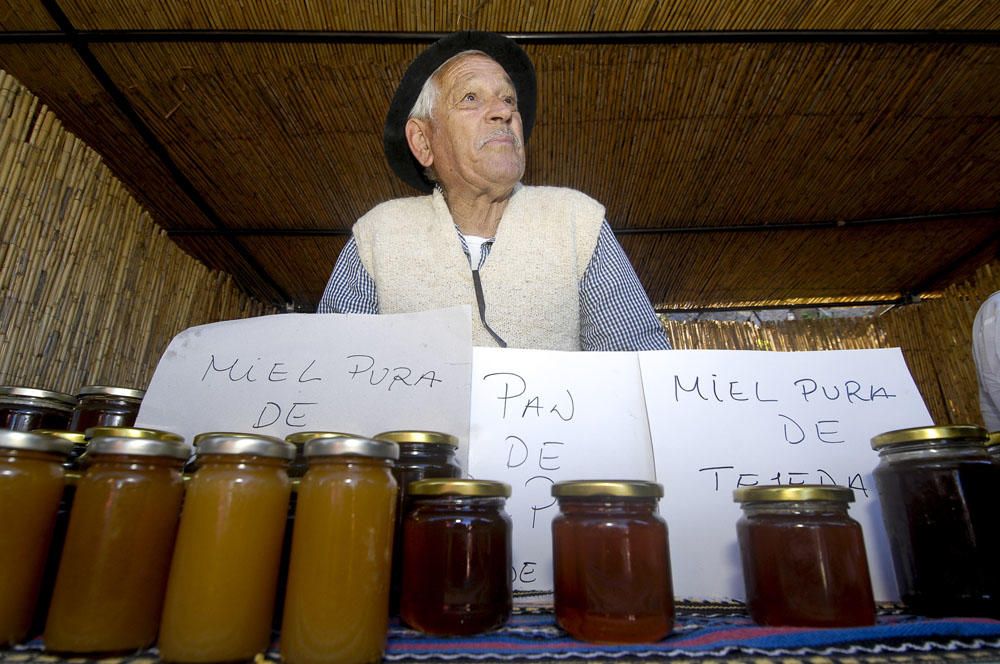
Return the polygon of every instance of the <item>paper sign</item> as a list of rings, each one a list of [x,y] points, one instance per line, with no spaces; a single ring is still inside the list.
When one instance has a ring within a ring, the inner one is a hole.
[[[472,384],[472,422],[469,470],[475,478],[499,480],[512,485],[512,495],[505,506],[513,521],[514,590],[548,592],[552,591],[551,520],[558,510],[550,491],[554,482],[577,479],[654,479],[652,454],[636,354],[632,353],[583,353],[475,348]]]
[[[709,599],[745,597],[735,531],[742,509],[732,501],[733,490],[740,486],[807,483],[838,484],[853,487],[856,499],[848,513],[862,525],[877,600],[894,600],[898,597],[872,473],[878,459],[869,442],[874,435],[895,429],[931,425],[931,418],[898,349],[812,352],[696,351],[644,352],[639,355],[658,480],[666,489],[660,508],[669,525],[674,588],[676,596]]]
[[[136,426],[174,431],[190,441],[195,434],[212,431],[235,431],[283,437],[297,431],[325,430],[367,435],[395,429],[426,429],[451,433],[459,437],[462,460],[468,444],[471,361],[471,310],[468,306],[421,313],[393,315],[286,314],[223,322],[186,329],[172,340],[157,367],[142,404]]]

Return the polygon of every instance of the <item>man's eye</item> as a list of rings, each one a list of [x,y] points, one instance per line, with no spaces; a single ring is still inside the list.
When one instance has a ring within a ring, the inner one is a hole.
[[[468,93],[463,97],[463,101],[472,102],[476,101],[476,95],[473,93]]]
[[[504,98],[504,102],[508,104],[509,105],[517,107],[516,106],[516,100],[513,96],[508,96]]]

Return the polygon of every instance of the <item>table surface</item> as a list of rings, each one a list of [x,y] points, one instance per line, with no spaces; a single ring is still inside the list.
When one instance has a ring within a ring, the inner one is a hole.
[[[822,664],[828,662],[886,664],[909,662],[960,664],[966,662],[1000,662],[1000,619],[952,617],[929,618],[907,614],[897,606],[881,605],[875,627],[825,629],[757,626],[749,618],[743,606],[737,603],[714,604],[685,602],[678,605],[674,633],[659,643],[622,646],[591,645],[573,639],[557,626],[550,608],[518,608],[507,626],[497,631],[468,638],[444,638],[428,636],[394,623],[390,630],[385,662],[618,662],[641,661],[762,663],[767,662]],[[44,653],[40,639],[0,652],[0,661],[29,663],[88,662],[86,658],[63,659]],[[103,660],[132,664],[158,661],[155,648],[129,656]],[[280,662],[277,643],[257,658],[258,662]]]

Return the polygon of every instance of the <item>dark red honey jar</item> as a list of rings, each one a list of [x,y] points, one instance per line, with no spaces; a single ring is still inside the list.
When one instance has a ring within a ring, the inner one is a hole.
[[[734,501],[741,503],[743,514],[737,523],[737,533],[742,564],[748,609],[754,621],[761,625],[790,626],[838,627],[872,625],[875,621],[875,606],[861,525],[847,515],[848,503],[854,500],[853,490],[846,487],[825,485],[743,487],[734,491]]]
[[[411,627],[427,633],[439,635],[469,635],[497,629],[506,623],[512,611],[512,523],[504,508],[505,499],[510,496],[510,486],[500,482],[480,480],[439,478],[414,481],[409,488],[411,503],[404,525],[404,548],[400,616]]]
[[[560,512],[552,521],[555,609],[557,623],[574,637],[588,642],[625,644],[660,641],[673,630],[675,613],[667,525],[658,512],[658,503],[663,494],[662,485],[644,481],[573,481],[556,483],[550,491],[558,500]]]

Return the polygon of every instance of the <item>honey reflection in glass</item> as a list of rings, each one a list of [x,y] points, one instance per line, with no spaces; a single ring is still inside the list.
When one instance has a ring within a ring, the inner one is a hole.
[[[28,638],[56,516],[64,485],[64,473],[61,465],[62,455],[26,450],[0,449],[0,647],[13,644]]]
[[[289,664],[337,663],[356,664],[381,661],[388,629],[388,602],[397,487],[387,460],[353,456],[349,457],[320,457],[310,459],[310,467],[300,485],[281,635],[281,654]]]
[[[206,455],[199,455],[199,467],[188,486],[170,573],[159,640],[160,659],[175,662],[210,662],[249,660],[269,646],[270,630],[290,487],[285,469],[288,461],[245,455]]]
[[[129,652],[152,645],[156,637],[183,493],[180,460],[163,457],[131,455],[97,455],[78,484],[43,639],[47,650],[68,653],[110,653]]]

